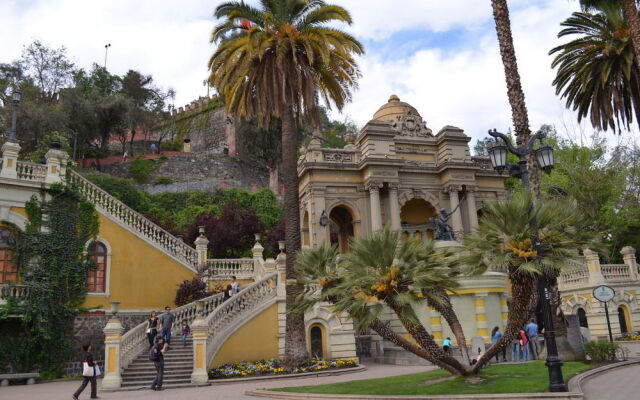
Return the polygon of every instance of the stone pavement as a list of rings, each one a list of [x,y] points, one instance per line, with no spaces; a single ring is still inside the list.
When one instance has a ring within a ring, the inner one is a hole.
[[[631,366],[612,369],[610,372],[605,372],[587,380],[586,383],[582,384],[582,389],[585,395],[585,400],[627,400],[640,399],[640,365],[636,364]]]
[[[422,372],[437,368],[432,366],[405,366],[370,364],[365,371],[337,376],[328,376],[291,379],[271,380],[210,386],[193,388],[171,389],[159,392],[148,390],[113,392],[101,392],[98,388],[98,396],[102,399],[115,399],[122,400],[137,399],[170,400],[217,400],[258,399],[254,397],[245,396],[244,392],[248,390],[292,386],[304,386],[364,379],[368,379]],[[80,380],[79,381],[58,382],[29,385],[18,385],[0,388],[0,400],[70,400],[72,394],[80,384]],[[90,393],[89,385],[82,394],[79,399],[89,399]],[[97,387],[100,388],[100,380]]]

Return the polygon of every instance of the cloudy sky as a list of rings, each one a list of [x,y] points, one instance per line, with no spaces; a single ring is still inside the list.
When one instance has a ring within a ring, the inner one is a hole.
[[[431,129],[437,131],[444,125],[460,126],[473,138],[484,137],[487,130],[494,127],[504,131],[512,125],[489,0],[333,0],[352,12],[354,24],[347,28],[366,45],[366,54],[359,60],[363,76],[353,102],[340,113],[332,113],[338,119],[351,118],[361,126],[369,120],[378,107],[386,102],[390,94],[395,94],[417,108]],[[175,88],[177,107],[207,93],[203,81],[207,76],[206,62],[214,47],[208,39],[215,22],[212,13],[219,0],[136,0],[1,0],[0,9],[0,62],[9,62],[20,57],[23,46],[37,37],[52,47],[65,46],[78,67],[89,68],[93,62],[103,64],[106,44],[110,43],[107,66],[110,71],[121,74],[132,68],[153,75],[159,86]],[[558,43],[559,24],[578,8],[578,0],[509,0],[517,56],[533,130],[543,123],[555,124],[561,131],[578,132],[573,113],[565,109],[551,85],[554,76],[548,51]]]

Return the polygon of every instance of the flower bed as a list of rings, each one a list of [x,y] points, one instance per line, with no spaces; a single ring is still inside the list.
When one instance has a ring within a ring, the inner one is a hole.
[[[219,379],[243,377],[271,375],[282,375],[298,373],[314,372],[353,367],[357,366],[356,360],[347,359],[317,360],[312,360],[307,364],[299,368],[287,369],[283,366],[282,360],[278,359],[268,359],[258,361],[244,362],[233,364],[226,364],[214,369],[209,369],[208,374],[210,379]]]

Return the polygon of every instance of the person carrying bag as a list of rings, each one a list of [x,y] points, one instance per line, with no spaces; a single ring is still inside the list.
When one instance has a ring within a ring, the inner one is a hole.
[[[83,381],[80,386],[72,396],[73,400],[78,400],[80,395],[86,387],[89,382],[91,382],[91,399],[98,399],[97,393],[97,389],[96,378],[100,373],[99,367],[95,363],[92,354],[92,348],[91,344],[87,344],[83,346],[84,355],[83,358]]]

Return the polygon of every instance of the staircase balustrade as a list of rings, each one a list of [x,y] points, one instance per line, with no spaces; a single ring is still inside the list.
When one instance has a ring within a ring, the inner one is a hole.
[[[239,279],[252,279],[254,274],[254,267],[255,261],[251,258],[243,258],[239,259],[207,259],[207,266],[205,274],[207,280],[226,279],[232,276],[236,276]]]
[[[74,171],[70,171],[69,178],[71,183],[76,185],[78,189],[85,199],[127,226],[136,233],[140,235],[194,271],[197,271],[198,259],[196,250],[154,223],[148,219]]]
[[[246,321],[254,311],[276,297],[276,292],[278,281],[278,273],[271,273],[263,278],[263,279],[248,286],[226,301],[205,319],[205,323],[208,327],[206,365],[208,366],[216,353],[239,322]]]
[[[561,272],[560,277],[561,284],[568,287],[571,286],[575,286],[584,285],[588,284],[589,278],[589,272],[586,266],[578,266],[576,267],[571,267]]]
[[[624,264],[601,264],[601,268],[602,274],[606,281],[625,281],[630,280],[630,273],[628,265]]]
[[[32,162],[19,161],[16,163],[16,167],[17,175],[18,179],[36,182],[44,182],[47,174],[47,165],[43,164],[32,163]]]
[[[123,370],[141,353],[149,347],[146,331],[147,320],[131,329],[122,336],[121,343],[121,369]],[[197,303],[194,302],[178,307],[170,312],[175,316],[174,329],[171,334],[177,334],[180,328],[180,323],[185,318],[190,326],[197,315],[196,304]],[[203,315],[208,315],[220,305],[223,301],[223,294],[219,293],[202,299],[204,307],[202,311]]]

